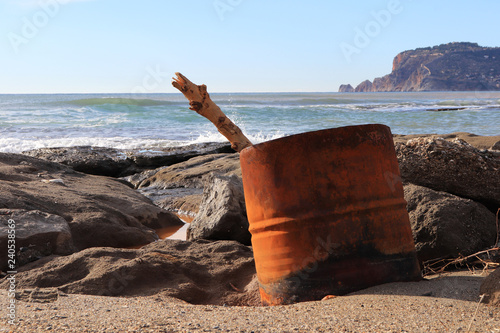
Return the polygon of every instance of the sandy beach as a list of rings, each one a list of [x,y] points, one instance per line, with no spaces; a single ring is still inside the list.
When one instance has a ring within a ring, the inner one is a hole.
[[[263,307],[244,307],[191,305],[177,299],[158,295],[146,297],[112,297],[60,294],[56,301],[47,303],[18,301],[15,308],[20,324],[13,326],[8,325],[0,328],[0,332],[213,332],[500,332],[500,308],[479,304],[479,285],[488,272],[476,271],[463,271],[434,276],[420,282],[394,283],[377,286],[344,296],[321,301],[300,303],[287,306]],[[6,316],[6,290],[1,290],[2,318]]]
[[[256,285],[242,280],[242,276],[249,279],[254,274],[250,248],[202,240],[195,243],[177,241],[170,244],[178,253],[157,242],[137,251],[114,248],[108,244],[76,252],[72,256],[47,257],[20,268],[16,277],[18,295],[15,305],[16,325],[9,325],[7,319],[10,298],[5,287],[0,292],[0,316],[5,319],[0,323],[0,332],[284,332],[500,332],[500,308],[483,304],[479,289],[483,280],[492,271],[470,270],[428,276],[421,282],[391,283],[320,301],[297,303],[292,305],[268,307],[258,306],[233,306],[228,304],[255,304],[259,302],[227,303],[205,300],[198,303],[219,305],[194,305],[179,299],[188,296],[194,299],[206,292],[211,298],[220,286],[220,296],[243,297],[247,295],[257,298]],[[81,199],[76,193],[97,193],[85,199],[91,213],[101,209],[106,220],[106,209],[101,206],[104,201],[117,205],[109,189],[126,197],[123,202],[133,201],[139,209],[132,209],[120,201],[116,209],[143,220],[142,212],[151,210],[155,207],[126,185],[111,179],[76,173],[67,167],[20,155],[5,155],[4,175],[17,175],[22,167],[23,177],[17,183],[40,200],[49,200],[49,195],[65,206],[58,209],[78,218],[86,212],[81,210]],[[454,133],[441,136],[448,140],[457,138],[472,139],[470,144],[480,149],[490,148],[498,142],[499,137],[477,137],[470,134]],[[88,295],[113,286],[116,272],[128,272],[125,291],[115,297]],[[189,180],[202,171],[190,169],[180,162],[171,171],[187,170]],[[63,179],[64,185],[44,182],[45,179]],[[405,142],[413,136],[396,136],[395,142]],[[469,150],[468,146],[454,144],[451,148]],[[213,170],[210,163],[222,164],[221,159],[204,165],[209,170]],[[15,202],[16,198],[6,196],[4,202]],[[166,172],[164,179],[169,179],[169,168],[159,169]],[[492,150],[488,158],[495,159],[497,152]],[[33,291],[36,286],[53,287]],[[90,201],[90,197],[99,197],[100,202]],[[227,285],[231,285],[233,294],[229,295]],[[88,240],[82,239],[78,241],[95,241],[95,236]],[[179,298],[171,297],[176,290]],[[480,152],[472,151],[471,158]],[[228,166],[236,161],[228,160]],[[38,195],[43,189],[45,196]],[[11,165],[17,158],[20,162]],[[81,219],[87,221],[86,214]],[[189,244],[194,247],[188,251]]]

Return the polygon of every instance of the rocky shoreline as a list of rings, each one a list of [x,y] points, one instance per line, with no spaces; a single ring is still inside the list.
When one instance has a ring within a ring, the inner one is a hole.
[[[179,300],[180,307],[194,308],[183,303],[225,306],[260,306],[242,188],[239,155],[232,152],[228,144],[204,144],[160,151],[130,151],[93,147],[40,149],[19,154],[0,153],[0,221],[0,247],[7,248],[7,220],[16,220],[18,272],[16,276],[19,304],[24,304],[27,289],[55,294],[75,294],[155,299],[173,297]],[[500,136],[484,137],[466,133],[455,133],[444,135],[395,135],[394,140],[402,178],[387,178],[388,182],[402,180],[419,261],[424,262],[451,259],[498,247],[496,211],[500,206]],[[159,240],[155,230],[184,224],[174,213],[186,214],[194,218],[188,230],[188,241]],[[500,268],[486,278],[482,275],[484,302],[500,306]],[[490,268],[499,267],[500,254],[497,249],[465,263],[472,267],[480,260]],[[3,272],[9,271],[6,254],[4,250],[0,254]],[[474,289],[474,296],[461,302],[479,301],[479,291]],[[0,283],[3,290],[9,283],[2,272]],[[319,302],[320,308],[340,301]],[[27,305],[22,314],[31,317],[30,310]],[[182,325],[168,329],[191,330]],[[254,331],[273,331],[269,328]]]

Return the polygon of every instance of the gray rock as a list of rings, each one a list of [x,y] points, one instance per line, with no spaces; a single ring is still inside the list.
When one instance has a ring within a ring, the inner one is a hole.
[[[405,198],[408,203],[407,207],[418,257],[420,261],[446,257],[457,257],[461,255],[469,255],[490,247],[494,244],[496,237],[495,215],[482,205],[469,199],[464,199],[448,193],[435,191],[431,189],[407,183],[404,187]]]
[[[68,224],[65,219],[60,216],[47,213],[35,210],[30,211],[19,209],[10,210],[8,209],[0,209],[0,248],[4,249],[0,254],[1,270],[15,270],[8,266],[7,250],[9,230],[14,230],[10,232],[15,236],[15,247],[15,252],[13,256],[15,266],[20,266],[44,256],[55,254],[65,255],[74,252],[75,249],[73,244],[71,232]],[[13,228],[9,228],[9,220],[13,221]]]
[[[171,211],[177,211],[194,216],[197,214],[202,198],[203,189],[205,182],[203,178],[215,171],[224,174],[231,175],[235,175],[241,178],[241,171],[239,161],[239,154],[211,154],[213,155],[199,156],[191,159],[187,161],[170,166],[147,171],[127,177],[122,179],[130,183],[141,193],[149,198],[158,206]]]
[[[403,181],[456,195],[460,197],[471,199],[487,206],[494,213],[500,206],[500,156],[486,151],[480,151],[462,140],[456,139],[451,142],[438,138],[421,138],[410,139],[405,143],[396,143],[396,149],[401,175]]]
[[[56,148],[44,148],[23,152],[25,155],[39,158],[67,165],[78,171],[90,174],[114,177],[123,177],[147,170],[180,163],[194,157],[202,155],[224,153],[234,153],[229,143],[202,143],[179,147],[169,147],[158,149],[146,149],[124,150],[100,147],[83,146]]]
[[[480,295],[484,295],[483,302],[495,306],[500,307],[500,268],[498,268],[485,278],[482,283],[480,287]]]
[[[187,146],[162,148],[157,150],[134,150],[128,152],[129,158],[140,168],[149,168],[147,169],[157,168],[163,166],[168,166],[186,161],[194,157],[215,154],[219,154],[223,153],[234,154],[235,152],[229,143],[202,143],[198,144],[192,144]]]
[[[243,189],[242,180],[234,175],[230,176],[226,176],[215,174],[208,177],[199,211],[195,218],[191,223],[187,232],[187,240],[201,239],[218,240],[235,240],[246,245],[250,245],[251,241],[251,236],[248,230],[249,224],[246,214],[246,210]]]
[[[113,178],[83,174],[63,165],[23,155],[0,153],[0,208],[5,208],[10,210],[21,209],[29,211],[36,210],[46,213],[60,216],[68,223],[75,247],[79,250],[96,246],[127,247],[147,244],[159,239],[153,229],[184,224],[175,215],[156,206],[147,198]]]
[[[40,158],[48,161],[60,163],[69,166],[75,170],[83,173],[115,177],[127,169],[132,167],[133,163],[127,156],[125,152],[118,149],[111,148],[84,146],[79,146],[75,147],[51,148],[42,148],[23,152],[24,155]]]

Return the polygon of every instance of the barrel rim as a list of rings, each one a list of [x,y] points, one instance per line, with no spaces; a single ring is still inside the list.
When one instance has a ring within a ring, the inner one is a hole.
[[[240,154],[244,154],[252,149],[258,149],[263,147],[269,144],[274,144],[274,143],[289,140],[290,138],[294,138],[300,136],[317,134],[331,132],[348,130],[352,128],[366,128],[368,127],[384,129],[388,130],[392,134],[390,127],[384,124],[376,123],[371,123],[369,124],[353,125],[337,127],[306,132],[294,134],[287,136],[275,139],[270,140],[257,144],[247,147],[240,151]]]

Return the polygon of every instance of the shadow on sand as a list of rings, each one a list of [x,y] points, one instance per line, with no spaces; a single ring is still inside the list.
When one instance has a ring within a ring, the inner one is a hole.
[[[463,271],[459,272],[452,272],[428,277],[420,282],[401,282],[385,284],[358,291],[348,295],[388,295],[417,296],[454,299],[459,300],[477,302],[480,298],[479,291],[481,283],[488,274],[483,274],[479,271],[474,273],[469,271]]]

